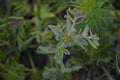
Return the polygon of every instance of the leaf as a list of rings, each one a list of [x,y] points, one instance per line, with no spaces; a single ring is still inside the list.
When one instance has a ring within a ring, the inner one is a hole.
[[[99,46],[99,44],[97,40],[93,40],[94,44],[96,44],[96,46]]]
[[[56,80],[57,76],[56,78],[57,74],[56,73],[57,69],[54,67],[51,68],[45,67],[45,69],[43,73],[43,77],[47,79],[54,80]]]
[[[92,47],[96,48],[97,50],[96,44],[95,44],[90,40],[88,38],[88,41]]]
[[[56,40],[60,40],[61,35],[60,34],[58,30],[55,28],[55,26],[52,25],[48,25],[48,27],[53,33],[55,35],[56,38]],[[57,26],[56,26],[57,27]]]
[[[50,48],[41,46],[39,46],[37,50],[37,53],[44,54],[51,54],[55,53],[55,49],[54,48]]]
[[[17,39],[18,47],[19,52],[20,51],[25,47],[23,45],[26,39],[26,35],[25,28],[21,27],[23,28],[21,28],[18,30]]]
[[[86,51],[87,51],[85,47],[88,43],[84,40],[82,40],[86,42],[81,42],[81,40],[76,38],[75,40],[74,38],[74,42],[77,46],[78,45],[83,49]]]
[[[25,78],[25,74],[26,76],[25,71],[26,68],[22,65],[15,61],[12,61],[12,62],[5,64],[0,64],[1,71],[3,76],[4,76],[5,80],[10,80],[8,79],[13,80],[24,80]]]
[[[40,15],[42,19],[50,18],[55,16],[55,14],[51,12],[50,11],[48,6],[46,5],[45,5],[41,7],[40,12],[41,15]]]
[[[61,71],[64,73],[71,73],[72,71],[76,71],[82,68],[80,67],[82,66],[74,66],[70,67],[65,67],[65,69]]]
[[[87,37],[89,32],[89,27],[87,25],[83,31],[82,35],[85,37]]]

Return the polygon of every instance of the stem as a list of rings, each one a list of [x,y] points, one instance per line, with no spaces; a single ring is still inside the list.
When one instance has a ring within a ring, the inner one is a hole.
[[[26,51],[28,55],[30,62],[30,63],[32,67],[33,72],[35,75],[36,71],[35,66],[31,56],[30,55],[28,51]]]
[[[115,80],[107,70],[105,67],[102,67],[102,68],[106,75],[110,80]]]

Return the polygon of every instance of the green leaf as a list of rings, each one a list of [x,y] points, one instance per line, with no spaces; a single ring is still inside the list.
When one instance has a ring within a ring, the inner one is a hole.
[[[47,47],[39,46],[37,50],[37,53],[44,54],[51,54],[55,53],[55,50],[56,49]]]
[[[74,43],[79,46],[86,51],[87,51],[85,47],[88,43],[85,41],[85,43],[84,43],[77,39],[74,39]]]
[[[40,11],[41,15],[40,13],[42,19],[50,18],[55,16],[55,14],[51,12],[50,11],[48,6],[46,5],[45,5],[41,7]]]
[[[55,36],[57,40],[60,40],[61,35],[60,34],[58,29],[56,27],[58,26],[49,25],[48,28],[52,31]]]
[[[88,38],[88,41],[92,47],[96,48],[97,50],[96,44],[95,44],[90,40]]]
[[[47,79],[53,80],[57,80],[57,73],[56,75],[57,69],[54,67],[51,68],[45,67],[45,69],[43,73],[43,77]]]

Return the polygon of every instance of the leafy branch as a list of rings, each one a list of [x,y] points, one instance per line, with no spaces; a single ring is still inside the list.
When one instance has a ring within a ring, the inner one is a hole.
[[[54,60],[54,63],[58,65],[59,66],[52,65],[54,66],[58,69],[57,70],[61,72],[59,75],[61,74],[62,75],[65,73],[75,71],[73,70],[78,70],[82,67],[80,66],[73,66],[72,68],[68,67],[65,67],[67,66],[63,63],[64,55],[64,54],[69,55],[70,53],[68,49],[67,51],[67,47],[71,47],[75,45],[78,45],[79,46],[86,51],[87,51],[85,47],[86,46],[90,45],[95,48],[97,48],[98,45],[99,47],[98,39],[99,41],[99,36],[98,38],[96,34],[93,34],[88,25],[86,26],[85,27],[83,31],[80,30],[82,29],[77,30],[76,25],[80,24],[85,18],[85,15],[81,14],[80,10],[76,9],[73,9],[73,10],[69,8],[67,11],[67,14],[65,15],[66,23],[64,24],[57,24],[56,26],[52,25],[49,25],[48,27],[51,31],[54,34],[55,38],[58,42],[55,46],[56,46],[55,48],[47,47],[40,46],[37,50],[38,53],[46,54],[50,55],[51,54],[55,55],[53,56]],[[71,69],[74,68],[76,69]]]

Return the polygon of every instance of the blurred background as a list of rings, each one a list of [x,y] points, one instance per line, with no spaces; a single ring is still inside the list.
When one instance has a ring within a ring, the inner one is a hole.
[[[64,62],[65,64],[69,63],[72,65],[77,65],[81,66],[81,69],[65,74],[63,80],[119,80],[120,76],[120,0],[0,0],[0,80],[56,80],[62,80],[53,73],[54,70],[49,69],[47,70],[50,70],[45,73],[46,66],[49,66],[50,60],[49,62],[50,58],[49,55],[41,54],[36,53],[36,50],[40,45],[45,46],[55,46],[55,44],[59,41],[56,41],[54,35],[53,35],[48,27],[49,24],[56,25],[57,23],[64,24],[65,20],[64,15],[66,15],[66,10],[69,8],[75,8],[79,9],[82,13],[86,15],[86,17],[82,23],[78,25],[78,29],[79,28],[83,29],[86,24],[89,24],[89,26],[93,33],[96,33],[99,38],[100,38],[99,43],[100,44],[98,48],[94,49],[93,47],[89,46],[86,47],[87,51],[85,51],[81,48],[77,46],[71,47],[73,48],[67,49],[69,50],[71,54],[69,55],[65,55],[64,58]],[[58,77],[54,79],[50,76],[54,77]],[[42,74],[44,73],[45,75]]]

